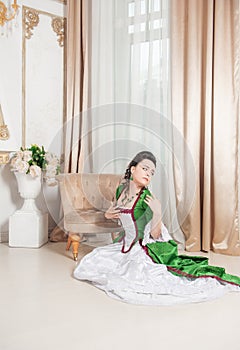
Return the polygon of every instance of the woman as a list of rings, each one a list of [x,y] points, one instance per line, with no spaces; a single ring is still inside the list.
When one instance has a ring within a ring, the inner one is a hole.
[[[109,296],[126,302],[138,304],[165,305],[193,302],[199,302],[213,299],[222,295],[229,291],[240,291],[240,277],[226,274],[223,268],[208,265],[208,259],[204,257],[190,257],[177,254],[177,245],[172,239],[161,220],[161,205],[158,199],[147,189],[156,167],[156,160],[152,152],[144,151],[137,154],[126,169],[124,179],[116,191],[116,202],[105,213],[106,219],[120,219],[124,230],[112,244],[94,249],[91,253],[84,257],[74,271],[74,277],[81,280],[87,280],[91,282],[97,287],[105,291]]]

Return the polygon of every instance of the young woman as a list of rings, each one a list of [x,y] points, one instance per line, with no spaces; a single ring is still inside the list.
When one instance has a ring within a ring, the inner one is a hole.
[[[177,245],[171,237],[161,220],[161,205],[158,199],[147,189],[156,167],[156,160],[153,154],[145,150],[137,154],[126,169],[124,179],[116,191],[116,202],[105,213],[106,219],[116,219],[120,220],[124,230],[112,244],[94,249],[91,253],[86,255],[80,262],[74,271],[74,277],[80,280],[87,280],[91,282],[97,287],[105,291],[109,296],[129,303],[157,305],[170,305],[179,303],[200,302],[216,298],[230,291],[240,291],[240,278],[225,273],[224,268],[208,265],[208,258],[196,256],[177,255]]]

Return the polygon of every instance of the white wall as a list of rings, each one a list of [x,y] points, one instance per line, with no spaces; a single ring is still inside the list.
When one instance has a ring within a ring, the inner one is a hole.
[[[48,149],[55,138],[56,133],[60,133],[63,122],[63,73],[63,50],[57,42],[58,37],[51,27],[51,19],[53,15],[63,18],[66,14],[66,7],[61,0],[18,0],[20,9],[17,20],[12,22],[12,30],[6,34],[5,27],[0,29],[0,98],[5,122],[8,126],[10,134],[9,140],[4,141],[0,140],[0,151],[16,151],[25,143],[27,147],[32,143],[42,144]],[[0,240],[7,237],[9,216],[21,206],[22,201],[17,192],[17,186],[15,178],[8,165],[0,165]],[[50,211],[49,227],[53,227],[58,219],[59,205],[59,195],[57,187],[48,187],[44,184],[43,193],[38,200],[39,208]],[[22,36],[23,32],[22,11],[23,6],[32,8],[39,11],[39,25],[33,29],[33,35],[30,40],[25,40],[26,47],[24,54]],[[58,137],[53,149],[60,157],[61,153],[61,138]],[[23,101],[24,93],[26,97],[25,122],[23,124]],[[22,69],[23,57],[26,57],[26,64],[25,77],[22,76]],[[25,140],[21,134],[25,129]],[[22,81],[26,82],[22,90]],[[48,88],[51,89],[49,94]]]

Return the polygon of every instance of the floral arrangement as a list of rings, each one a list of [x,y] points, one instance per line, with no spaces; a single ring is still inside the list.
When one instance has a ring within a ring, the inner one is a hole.
[[[48,185],[54,185],[57,183],[55,177],[60,171],[60,164],[59,160],[56,155],[46,151],[42,145],[41,149],[38,145],[34,144],[29,148],[20,148],[20,151],[16,152],[11,159],[11,163],[12,171],[17,171],[21,173],[29,174],[34,178],[42,175],[40,174],[43,173],[43,177]]]

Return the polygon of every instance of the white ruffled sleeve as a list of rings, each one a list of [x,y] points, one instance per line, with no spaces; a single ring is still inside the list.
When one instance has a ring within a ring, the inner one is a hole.
[[[146,245],[148,243],[153,243],[158,241],[159,242],[165,242],[171,240],[172,238],[168,232],[168,231],[165,225],[162,222],[161,229],[161,236],[157,239],[153,239],[150,234],[151,232],[151,225],[152,221],[151,219],[145,227],[144,232],[144,237],[142,243],[144,245]]]

